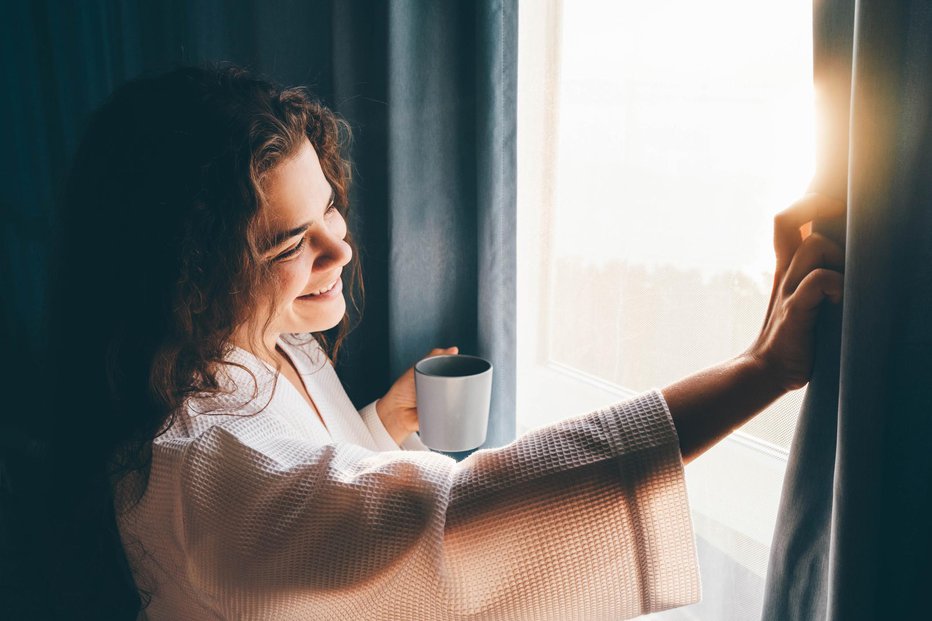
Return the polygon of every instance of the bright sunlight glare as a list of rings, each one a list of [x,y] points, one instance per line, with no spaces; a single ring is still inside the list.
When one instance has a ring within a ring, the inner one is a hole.
[[[554,255],[580,257],[591,263],[618,260],[647,265],[664,264],[700,270],[706,275],[723,270],[741,270],[763,284],[773,268],[772,217],[804,192],[814,169],[814,98],[811,75],[811,0],[783,0],[782,6],[757,0],[728,0],[710,4],[684,0],[654,0],[650,2],[619,2],[574,0],[563,7],[561,52]]]

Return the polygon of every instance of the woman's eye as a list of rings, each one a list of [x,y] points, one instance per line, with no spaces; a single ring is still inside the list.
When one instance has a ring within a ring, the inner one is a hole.
[[[280,261],[292,257],[299,253],[305,244],[306,238],[302,237],[296,245],[273,258],[273,261]],[[334,202],[331,202],[326,211],[326,215],[338,210]]]
[[[290,249],[276,256],[274,260],[279,261],[291,257],[295,255],[300,251],[303,246],[305,242],[305,238],[302,237],[296,245]]]

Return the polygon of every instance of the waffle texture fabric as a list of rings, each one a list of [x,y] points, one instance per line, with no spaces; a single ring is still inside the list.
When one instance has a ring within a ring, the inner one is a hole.
[[[147,486],[131,475],[118,483],[115,503],[121,538],[138,587],[152,599],[139,618],[156,620],[275,619],[341,619],[432,620],[437,619],[568,620],[623,619],[699,601],[700,579],[677,434],[662,394],[654,389],[617,404],[531,431],[502,448],[479,450],[461,462],[428,450],[415,434],[399,447],[382,426],[373,403],[357,412],[316,339],[300,344],[290,334],[278,341],[298,370],[326,426],[285,378],[277,381],[270,367],[242,349],[233,348],[223,380],[230,393],[191,401],[172,426],[154,441]]]

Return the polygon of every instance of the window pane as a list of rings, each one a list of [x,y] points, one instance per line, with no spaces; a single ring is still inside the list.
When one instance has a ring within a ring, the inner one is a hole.
[[[651,1],[540,0],[522,5],[519,62],[519,352],[519,430],[589,410],[653,387],[660,388],[688,374],[731,357],[748,347],[761,329],[773,279],[772,218],[805,191],[814,166],[811,60],[811,3],[799,0],[766,3],[753,0]],[[660,614],[655,618],[727,621],[759,618],[767,562],[787,456],[804,390],[788,395],[686,468],[705,598],[701,604]]]
[[[648,3],[575,1],[563,5],[554,213],[548,317],[550,359],[634,391],[663,386],[687,374],[742,352],[760,331],[772,284],[772,216],[804,191],[813,167],[810,5],[805,2],[768,3],[724,0],[701,3],[678,0]],[[794,420],[771,414],[750,424],[746,431],[787,449]]]

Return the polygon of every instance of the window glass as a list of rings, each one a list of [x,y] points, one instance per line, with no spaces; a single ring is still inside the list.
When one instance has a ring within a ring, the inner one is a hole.
[[[519,428],[532,427],[671,382],[740,353],[751,344],[763,321],[773,280],[772,217],[804,192],[814,167],[811,3],[797,0],[774,3],[744,0],[622,2],[576,0],[522,4],[519,63],[519,324]],[[778,402],[686,469],[703,573],[705,602],[668,618],[747,619],[757,616],[787,453],[804,391],[796,391]]]

